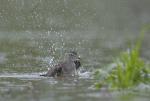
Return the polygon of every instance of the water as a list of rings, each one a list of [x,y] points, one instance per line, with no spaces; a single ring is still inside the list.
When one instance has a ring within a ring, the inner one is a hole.
[[[107,86],[100,89],[94,89],[93,84],[99,81],[91,77],[92,71],[98,68],[104,68],[109,67],[115,57],[119,56],[120,52],[124,51],[133,46],[143,26],[150,23],[150,1],[148,0],[77,0],[0,0],[0,101],[85,101],[142,101],[149,101],[150,97],[149,89],[149,85],[140,84],[138,87],[133,90],[129,89],[121,91],[114,91],[108,90]],[[81,58],[82,67],[82,72],[79,77],[71,78],[60,78],[40,77],[39,75],[46,72],[48,67],[63,59],[64,53],[71,50],[76,50],[79,54]],[[140,50],[142,59],[149,63],[150,57],[150,47],[149,42],[150,36],[149,31],[146,31],[141,50]]]
[[[0,66],[1,70],[0,75],[0,100],[3,101],[50,101],[48,100],[57,101],[77,101],[75,100],[82,101],[84,100],[89,101],[102,101],[100,100],[113,101],[119,100],[140,101],[140,100],[149,101],[149,96],[145,91],[141,93],[140,92],[128,91],[121,92],[117,91],[109,91],[107,87],[100,89],[94,89],[93,84],[98,81],[91,77],[91,71],[96,68],[102,68],[112,62],[112,58],[117,57],[121,51],[126,50],[128,45],[128,41],[132,39],[133,43],[135,39],[134,35],[137,36],[137,34],[131,34],[131,32],[127,32],[130,34],[122,34],[120,35],[118,31],[115,31],[110,34],[103,34],[105,33],[109,33],[109,31],[104,31],[100,33],[94,30],[87,31],[83,30],[84,31],[24,31],[6,31],[0,32]],[[82,61],[82,67],[86,72],[81,73],[79,77],[73,78],[50,78],[40,77],[39,75],[47,71],[47,69],[49,66],[63,58],[64,53],[69,50],[76,50],[80,54]],[[145,43],[142,49],[148,48]],[[144,52],[149,53],[147,50],[144,50],[143,56],[145,56]],[[148,55],[145,59],[146,60],[150,59]],[[149,41],[143,41],[146,43]],[[126,33],[125,31],[121,33]],[[149,35],[146,36],[149,37]]]

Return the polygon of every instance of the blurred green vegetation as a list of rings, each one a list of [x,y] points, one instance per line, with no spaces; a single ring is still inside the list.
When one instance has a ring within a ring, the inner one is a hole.
[[[139,39],[137,39],[137,41],[134,47],[127,50],[126,52],[122,52],[118,58],[116,59],[115,60],[113,64],[115,64],[115,67],[110,71],[106,73],[108,75],[103,75],[103,72],[99,71],[96,71],[94,74],[96,78],[100,77],[102,75],[104,76],[103,79],[99,79],[102,80],[94,85],[98,88],[100,88],[104,85],[102,84],[106,84],[113,88],[117,88],[118,89],[123,88],[128,88],[136,86],[141,83],[145,83],[148,84],[150,83],[150,79],[149,74],[150,76],[150,70],[149,68],[150,64],[148,64],[144,61],[141,59],[140,55],[140,51],[142,44],[145,32],[150,29],[150,28],[149,24],[148,26],[144,26],[139,37]]]

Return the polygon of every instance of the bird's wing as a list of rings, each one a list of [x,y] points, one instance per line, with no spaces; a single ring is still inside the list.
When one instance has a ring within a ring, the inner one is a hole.
[[[62,68],[64,67],[65,63],[60,63],[56,65],[52,68],[50,68],[46,74],[40,75],[41,76],[46,76],[50,77],[61,76],[62,74]]]
[[[75,61],[74,61],[76,69],[76,70],[79,69],[80,65],[81,67],[81,62],[77,60]]]

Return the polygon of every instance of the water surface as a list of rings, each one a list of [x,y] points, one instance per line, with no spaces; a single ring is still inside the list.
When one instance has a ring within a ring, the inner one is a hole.
[[[109,91],[107,87],[100,89],[94,89],[93,84],[98,81],[94,79],[90,76],[93,69],[98,68],[104,68],[113,61],[113,58],[118,56],[120,52],[126,50],[129,45],[135,42],[135,40],[138,35],[137,33],[128,32],[122,32],[120,35],[120,31],[103,31],[90,30],[68,31],[28,31],[4,31],[0,32],[0,70],[0,100],[3,101],[50,101],[48,100],[57,101],[84,101],[82,100],[91,101],[118,101],[122,100],[135,101],[149,101],[150,96],[144,89],[144,92],[129,90],[123,92],[115,91]],[[76,78],[60,78],[40,77],[39,74],[46,72],[48,67],[62,59],[64,54],[67,50],[77,50],[81,57],[82,67],[86,73]],[[149,60],[149,53],[148,49],[149,47],[148,42],[149,35],[146,34],[145,43],[142,47],[142,56],[145,60]],[[123,34],[127,33],[129,34]]]

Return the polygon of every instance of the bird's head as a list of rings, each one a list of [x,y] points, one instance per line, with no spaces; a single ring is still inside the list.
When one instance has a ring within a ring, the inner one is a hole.
[[[65,56],[65,58],[71,61],[79,61],[80,60],[80,56],[76,53],[78,52],[72,51],[68,52],[67,52]]]

